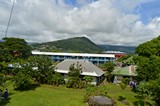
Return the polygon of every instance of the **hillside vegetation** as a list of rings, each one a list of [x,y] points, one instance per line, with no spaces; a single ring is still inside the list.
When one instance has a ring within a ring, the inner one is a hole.
[[[98,45],[105,50],[114,51],[120,51],[130,54],[134,54],[135,52],[135,48],[137,47],[133,46],[123,46],[117,45],[119,46],[115,45]]]
[[[76,52],[91,53],[98,53],[103,51],[103,49],[88,39],[89,38],[83,37],[75,37],[77,38],[72,38],[61,40],[51,42],[41,43],[33,44],[32,47],[34,50],[46,51],[53,52]]]

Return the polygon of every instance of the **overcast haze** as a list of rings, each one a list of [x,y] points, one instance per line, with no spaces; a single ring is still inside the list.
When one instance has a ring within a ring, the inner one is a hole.
[[[41,42],[52,41],[74,37],[78,37],[85,36],[97,44],[123,45],[137,46],[139,44],[152,39],[160,35],[160,0],[16,0],[15,6],[13,12],[11,21],[7,36],[8,37],[19,37],[24,39],[30,42]],[[13,0],[0,0],[0,38],[3,38],[5,34],[6,28],[12,5]]]

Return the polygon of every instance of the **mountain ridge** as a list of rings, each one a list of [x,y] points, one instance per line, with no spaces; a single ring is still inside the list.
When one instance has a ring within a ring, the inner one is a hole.
[[[62,52],[77,52],[92,53],[98,53],[103,51],[103,49],[99,46],[92,42],[92,41],[85,37],[74,37],[76,38],[71,38],[60,40],[48,42],[42,43],[37,43],[32,45],[33,49],[36,49],[42,51],[40,50],[45,51],[50,51],[59,52],[57,51]]]
[[[120,51],[125,52],[129,54],[134,54],[135,48],[137,47],[132,46],[128,46],[106,45],[100,45],[96,44],[89,39],[85,37],[76,37],[72,38],[64,39],[60,40],[47,42],[31,44],[31,45],[34,51],[35,50],[50,52],[69,52],[86,53],[103,53],[103,51]]]
[[[119,51],[124,52],[128,54],[134,54],[135,52],[136,46],[131,46],[117,45],[99,45],[102,49],[110,51]]]

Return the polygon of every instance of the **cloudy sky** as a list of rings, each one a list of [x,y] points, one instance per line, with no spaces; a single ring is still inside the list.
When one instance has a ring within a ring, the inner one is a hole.
[[[152,39],[160,35],[160,0],[16,0],[8,32],[7,37],[19,37],[24,39],[30,42],[42,42],[51,41],[69,38],[74,37],[78,37],[85,36],[97,44],[123,45],[128,45],[135,46],[139,44]],[[0,39],[4,37],[12,5],[13,0],[0,0]]]

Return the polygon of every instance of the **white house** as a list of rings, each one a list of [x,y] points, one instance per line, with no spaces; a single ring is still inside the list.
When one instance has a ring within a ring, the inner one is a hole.
[[[60,63],[56,65],[55,70],[56,72],[61,73],[64,77],[66,80],[67,76],[67,75],[69,71],[70,66],[73,64],[75,64],[75,67],[78,62],[79,66],[80,64],[82,69],[80,75],[82,76],[80,77],[87,76],[91,76],[93,79],[92,84],[96,85],[101,82],[104,78],[104,74],[103,70],[102,70],[92,63],[87,60],[83,60],[71,59],[67,59],[65,60]]]

